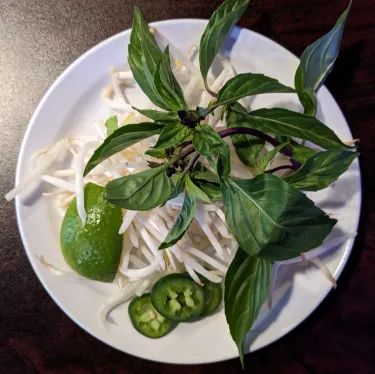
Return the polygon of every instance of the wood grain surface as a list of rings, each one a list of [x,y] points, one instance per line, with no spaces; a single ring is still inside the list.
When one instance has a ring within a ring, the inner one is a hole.
[[[246,373],[299,374],[311,373],[364,374],[374,373],[375,333],[375,75],[375,0],[355,0],[345,32],[341,54],[327,84],[346,116],[355,138],[360,138],[364,201],[358,237],[348,265],[339,281],[339,286],[305,322],[284,338],[264,349],[246,357]],[[108,37],[130,27],[133,7],[138,5],[150,21],[174,18],[208,18],[221,1],[193,0],[136,0],[0,0],[0,196],[12,188],[19,148],[30,117],[47,89],[68,65],[88,49]],[[209,365],[189,366],[178,366],[155,363],[132,357],[108,347],[79,328],[59,309],[45,291],[32,270],[26,257],[17,228],[14,204],[0,197],[0,374],[41,374],[177,373],[241,373],[239,359]],[[306,46],[328,31],[348,3],[348,0],[254,0],[239,25],[263,33],[299,56]]]

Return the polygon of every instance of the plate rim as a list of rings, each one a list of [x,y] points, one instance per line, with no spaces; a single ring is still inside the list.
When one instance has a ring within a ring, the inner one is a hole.
[[[62,312],[87,333],[99,341],[121,352],[134,357],[138,357],[152,362],[169,363],[180,365],[193,365],[215,363],[225,361],[239,357],[237,353],[217,360],[201,360],[193,362],[181,362],[158,360],[152,359],[141,354],[137,355],[129,353],[107,341],[103,340],[92,332],[71,314],[70,311],[63,306],[48,285],[42,280],[38,270],[32,260],[33,254],[29,248],[21,217],[21,207],[20,198],[18,195],[15,200],[16,219],[22,242],[25,251],[29,262],[35,274],[45,290]],[[131,31],[131,27],[101,41],[93,46],[83,53],[64,69],[61,74],[57,77],[49,87],[38,104],[28,124],[22,140],[18,156],[15,177],[15,183],[18,184],[21,178],[21,162],[24,156],[27,141],[30,136],[33,125],[49,97],[55,89],[65,77],[71,71],[85,59],[103,46],[111,42],[116,39],[119,39]],[[311,315],[322,303],[332,289],[332,286],[328,286],[322,293],[317,304],[294,323],[284,330],[274,339],[246,353],[249,354],[266,347],[274,343],[295,329]],[[335,279],[339,279],[348,261],[354,247],[355,237],[348,240],[344,250],[340,261],[334,274]],[[354,161],[358,170],[358,210],[355,220],[355,228],[358,232],[361,214],[363,198],[362,185],[362,172],[358,158]],[[173,18],[154,22],[150,22],[150,26],[157,27],[164,24],[197,23],[207,25],[208,19],[192,18]],[[270,43],[282,49],[299,61],[298,57],[285,47],[272,39],[248,28],[238,26],[234,26],[234,30],[254,34],[266,43]],[[352,131],[340,106],[325,85],[320,90],[325,90],[337,106],[339,112],[345,121],[348,131],[352,136]]]

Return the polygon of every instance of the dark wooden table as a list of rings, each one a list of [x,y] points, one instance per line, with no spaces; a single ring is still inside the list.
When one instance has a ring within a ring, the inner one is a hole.
[[[365,374],[374,373],[375,333],[375,115],[375,0],[355,0],[346,29],[341,53],[334,72],[327,81],[328,86],[343,110],[356,138],[361,138],[361,160],[364,201],[358,238],[349,262],[339,282],[339,288],[330,294],[310,318],[283,339],[246,358],[246,373],[296,374],[309,373]],[[149,21],[182,17],[208,18],[221,1],[193,0],[161,0],[157,1],[137,0],[1,0],[0,8],[0,196],[4,195],[13,185],[15,167],[22,138],[32,113],[46,90],[67,66],[88,49],[108,37],[130,27],[133,7],[137,4],[143,10]],[[174,366],[145,361],[114,350],[89,335],[72,322],[55,304],[45,291],[34,274],[24,252],[16,224],[14,205],[0,198],[0,374],[63,373],[91,374],[96,373],[230,373],[241,372],[238,360],[208,365],[192,366]],[[239,25],[261,32],[300,56],[305,46],[329,30],[349,0],[254,0]]]

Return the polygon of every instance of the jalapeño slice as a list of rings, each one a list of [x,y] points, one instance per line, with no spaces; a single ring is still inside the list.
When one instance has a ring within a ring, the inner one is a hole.
[[[181,322],[190,320],[199,316],[203,311],[205,304],[205,297],[203,288],[191,279],[189,275],[178,273],[165,276],[155,283],[151,291],[151,301],[157,311],[163,316],[173,321]]]
[[[129,305],[128,310],[131,321],[135,329],[142,334],[150,338],[159,338],[167,334],[174,328],[176,324],[172,321],[165,318],[156,311],[151,302],[150,294],[145,294],[140,297],[134,298]]]
[[[203,288],[205,295],[205,305],[203,310],[199,316],[206,316],[213,313],[219,306],[222,300],[223,291],[220,283],[215,283],[209,280],[202,276],[199,277],[204,285]]]

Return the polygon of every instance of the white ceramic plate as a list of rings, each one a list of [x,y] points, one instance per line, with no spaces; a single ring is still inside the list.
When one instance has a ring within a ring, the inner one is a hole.
[[[126,304],[111,313],[116,325],[103,326],[99,321],[98,312],[110,296],[118,292],[117,286],[90,281],[70,281],[52,275],[37,261],[35,254],[42,255],[57,267],[65,267],[59,245],[59,230],[61,219],[48,199],[40,197],[42,184],[32,194],[16,199],[16,206],[20,232],[32,266],[47,291],[64,312],[86,331],[106,343],[124,352],[152,360],[172,363],[189,364],[208,363],[237,357],[237,349],[230,336],[223,311],[196,323],[180,324],[170,335],[158,340],[148,339],[136,332],[129,321]],[[79,133],[92,134],[92,121],[105,119],[109,111],[101,104],[100,94],[103,87],[109,83],[109,71],[112,66],[125,66],[130,33],[129,29],[101,43],[86,53],[71,65],[50,88],[38,107],[29,125],[23,141],[18,163],[16,178],[17,183],[29,172],[30,159],[34,152],[55,142],[62,137]],[[247,347],[252,351],[259,349],[275,341],[301,323],[319,304],[331,289],[331,285],[318,270],[310,267],[285,266],[281,275],[275,304],[271,311],[264,307],[248,338]],[[225,46],[225,50],[237,72],[259,72],[279,79],[282,83],[292,86],[298,59],[278,44],[252,31],[234,28]],[[325,211],[338,214],[339,221],[331,236],[336,236],[356,230],[359,218],[361,193],[359,163],[355,161],[348,172],[331,187],[317,193],[308,194]],[[207,21],[185,19],[159,22],[154,24],[173,43],[184,52],[193,44],[198,44]],[[319,93],[319,118],[336,131],[343,140],[352,138],[349,128],[337,104],[324,86]],[[300,106],[294,95],[273,95],[259,95],[252,103],[253,108],[276,105],[298,110]],[[337,278],[340,274],[351,251],[353,239],[327,256],[324,261]]]

